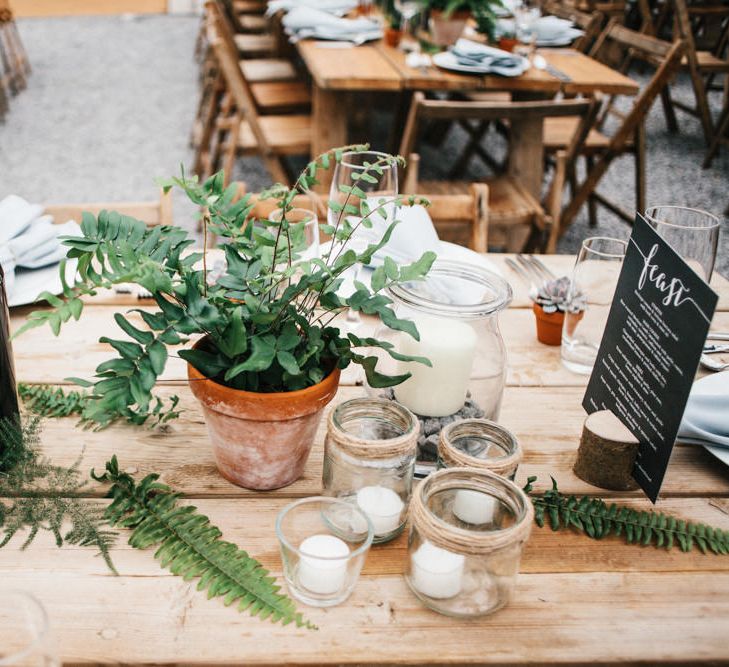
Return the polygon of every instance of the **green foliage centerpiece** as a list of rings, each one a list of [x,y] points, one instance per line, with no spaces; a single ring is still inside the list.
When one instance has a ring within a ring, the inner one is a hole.
[[[219,236],[226,263],[217,278],[208,270],[206,254],[189,252],[195,241],[174,225],[153,227],[114,212],[103,211],[96,217],[85,212],[81,228],[84,236],[63,240],[78,267],[73,284],[64,283],[63,296],[44,295],[54,308],[32,313],[23,329],[48,323],[56,335],[65,321],[82,316],[83,297],[121,283],[134,283],[151,292],[159,310],[134,309],[146,326],[122,313],[114,317],[125,338],[103,337],[99,340],[112,346],[119,356],[97,366],[95,382],[74,379],[89,390],[80,404],[83,423],[103,427],[120,418],[135,424],[164,422],[176,416],[177,398],[165,403],[151,392],[166,365],[172,347],[194,342],[176,353],[187,362],[192,391],[202,404],[220,472],[230,480],[247,488],[268,489],[287,485],[301,475],[323,409],[336,392],[340,370],[353,363],[362,365],[371,387],[389,387],[406,380],[410,375],[387,376],[376,371],[377,357],[367,351],[379,347],[397,360],[430,362],[399,354],[390,343],[342,332],[334,319],[346,309],[377,316],[389,327],[420,338],[412,321],[398,319],[384,290],[397,282],[414,280],[426,275],[436,256],[429,252],[407,267],[388,263],[374,272],[371,288],[357,281],[353,293],[345,297],[339,292],[346,272],[357,264],[370,265],[374,254],[387,245],[397,221],[388,220],[388,211],[407,203],[399,197],[374,201],[364,191],[385,169],[400,165],[402,158],[382,154],[353,176],[352,184],[340,186],[344,199],[329,203],[331,224],[320,224],[321,233],[332,239],[318,257],[303,257],[302,227],[287,220],[298,195],[310,193],[320,171],[328,169],[348,152],[365,152],[365,145],[334,150],[309,163],[291,188],[279,184],[261,194],[262,199],[273,199],[282,212],[279,221],[251,218],[254,201],[248,196],[237,199],[237,185],[225,186],[222,172],[201,183],[184,175],[164,182],[165,190],[179,186],[203,211],[204,230]],[[356,251],[349,243],[360,227],[370,229],[377,217],[389,222],[380,240]]]

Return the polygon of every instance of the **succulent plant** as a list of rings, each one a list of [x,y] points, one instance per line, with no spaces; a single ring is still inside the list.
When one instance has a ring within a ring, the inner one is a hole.
[[[558,311],[575,313],[585,310],[586,303],[584,294],[582,292],[572,295],[570,293],[570,280],[568,276],[563,276],[557,279],[544,282],[539,288],[535,297],[534,301],[541,306],[545,313],[554,313]]]

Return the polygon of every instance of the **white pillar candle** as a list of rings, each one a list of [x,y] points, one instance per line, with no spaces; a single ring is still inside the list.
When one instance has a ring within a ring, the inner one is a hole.
[[[317,594],[328,595],[336,593],[342,589],[346,581],[347,567],[350,550],[346,543],[338,537],[324,534],[318,534],[307,538],[298,546],[301,553],[298,568],[298,583],[307,590]]]
[[[394,388],[395,399],[418,415],[436,417],[451,415],[461,409],[465,403],[476,348],[477,338],[474,328],[466,322],[430,317],[416,317],[414,321],[421,337],[418,342],[408,334],[401,335],[396,349],[403,354],[426,357],[431,361],[432,368],[417,362],[398,362],[398,373],[410,372],[412,377]]]
[[[438,599],[445,599],[453,597],[461,591],[462,586],[465,557],[460,554],[456,554],[436,546],[426,540],[411,556],[411,583],[416,590],[427,596]]]
[[[368,516],[373,525],[375,537],[384,536],[396,530],[401,525],[401,516],[404,504],[399,495],[391,489],[380,486],[367,486],[360,489],[356,495],[357,503],[362,511]]]
[[[478,491],[462,489],[456,492],[453,511],[456,516],[463,521],[470,524],[485,524],[493,521],[496,504],[494,498]]]

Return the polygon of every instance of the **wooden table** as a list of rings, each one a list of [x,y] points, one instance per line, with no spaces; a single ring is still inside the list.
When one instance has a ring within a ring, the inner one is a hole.
[[[91,548],[65,547],[59,550],[45,534],[23,553],[18,538],[0,551],[0,582],[33,592],[47,607],[63,658],[69,662],[305,664],[438,663],[593,663],[726,662],[729,658],[729,558],[629,546],[611,537],[599,543],[579,535],[535,528],[523,558],[514,598],[508,607],[491,616],[474,620],[456,620],[426,610],[408,590],[401,575],[406,555],[406,537],[372,549],[355,592],[345,604],[328,610],[303,609],[321,630],[313,632],[275,626],[252,619],[196,592],[194,586],[160,569],[151,552],[131,550],[123,537],[113,555],[121,576],[112,576]],[[282,573],[273,524],[278,511],[293,498],[320,493],[324,428],[322,424],[304,476],[291,487],[259,494],[232,486],[217,474],[201,413],[184,382],[183,364],[174,361],[159,386],[160,394],[179,393],[185,414],[165,433],[119,425],[97,434],[75,429],[75,419],[47,420],[42,448],[57,463],[71,464],[85,446],[84,468],[100,468],[115,453],[124,467],[139,476],[156,471],[222,528],[225,537],[251,552],[278,576]],[[516,482],[536,474],[543,489],[553,474],[564,492],[595,494],[599,491],[576,478],[571,471],[584,414],[580,404],[586,380],[561,368],[558,349],[537,344],[526,290],[504,264],[504,255],[490,255],[516,289],[513,304],[500,319],[509,354],[509,374],[500,421],[515,432],[526,452]],[[97,363],[111,356],[109,348],[96,342],[99,336],[114,331],[112,313],[130,305],[128,296],[102,295],[57,340],[46,330],[34,330],[14,342],[19,380],[61,384],[68,375],[90,376]],[[729,471],[702,449],[680,445],[675,450],[657,509],[729,530]],[[717,276],[715,286],[722,296],[712,329],[729,331],[729,282]],[[346,377],[334,403],[364,393]],[[611,494],[638,508],[651,507],[639,493]],[[572,265],[573,257],[553,256],[544,260],[561,273]],[[98,502],[105,489],[95,483],[88,487],[89,502]],[[27,309],[13,314],[13,327],[21,324]]]
[[[347,129],[348,113],[347,94],[360,91],[399,92],[406,94],[415,90],[434,91],[505,91],[513,93],[516,98],[539,96],[552,97],[560,91],[569,94],[602,92],[606,94],[635,95],[640,91],[638,83],[618,72],[573,49],[543,49],[539,51],[548,62],[570,78],[568,83],[545,71],[533,67],[519,77],[505,77],[494,75],[478,76],[453,73],[434,66],[423,69],[407,67],[404,52],[379,42],[367,46],[332,48],[331,43],[303,40],[295,45],[312,78],[312,156],[316,156],[335,146],[346,145],[348,138]],[[526,139],[512,145],[512,164],[533,165],[525,184],[538,197],[541,184],[543,156],[541,120],[531,120],[518,134]]]

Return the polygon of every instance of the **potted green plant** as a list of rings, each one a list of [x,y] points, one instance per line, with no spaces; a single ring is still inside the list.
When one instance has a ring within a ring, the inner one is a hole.
[[[431,31],[434,43],[440,46],[449,46],[454,44],[462,34],[468,20],[472,17],[476,22],[477,30],[493,41],[495,36],[496,16],[493,8],[502,6],[501,0],[420,0],[421,4],[429,11]]]
[[[47,323],[57,335],[62,323],[81,316],[84,296],[120,283],[136,283],[153,294],[158,311],[135,309],[145,326],[120,313],[114,317],[127,339],[102,337],[99,342],[111,344],[119,356],[98,366],[94,382],[76,378],[77,383],[89,388],[90,398],[81,416],[84,422],[102,427],[120,418],[133,423],[163,422],[175,416],[176,399],[167,404],[151,393],[157,379],[163,372],[172,347],[188,344],[175,352],[187,362],[190,388],[201,404],[220,472],[230,481],[250,489],[273,489],[293,483],[302,473],[324,407],[336,394],[340,371],[352,363],[362,365],[371,386],[395,386],[410,375],[386,376],[376,370],[377,357],[367,351],[378,346],[397,359],[430,362],[398,354],[391,344],[342,332],[333,320],[348,308],[379,317],[389,327],[420,337],[413,322],[397,318],[382,290],[396,282],[418,279],[427,273],[436,256],[429,251],[413,264],[397,266],[390,261],[373,273],[370,287],[359,282],[348,298],[338,294],[345,273],[356,264],[370,264],[374,253],[386,245],[397,222],[392,222],[379,240],[356,252],[349,242],[359,227],[372,227],[373,216],[386,216],[385,208],[405,204],[400,197],[373,204],[358,185],[342,186],[346,199],[328,204],[336,215],[336,224],[319,226],[333,240],[320,258],[302,259],[298,225],[286,221],[296,195],[310,191],[320,171],[341,160],[345,149],[337,149],[310,162],[291,189],[278,184],[261,195],[275,200],[284,213],[280,222],[249,219],[252,206],[248,196],[236,201],[237,185],[225,186],[222,172],[202,183],[183,175],[163,183],[164,188],[180,187],[203,211],[204,228],[220,237],[227,265],[217,279],[208,272],[205,253],[189,253],[194,242],[182,228],[171,226],[148,228],[142,222],[111,212],[83,216],[82,237],[65,239],[69,258],[78,261],[75,282],[65,285],[62,298],[46,295],[53,308],[32,313],[23,329]],[[360,177],[364,182],[402,158],[384,156],[367,166]],[[365,145],[345,150],[366,150]]]
[[[575,313],[580,320],[586,306],[584,296],[580,294],[575,297],[569,298],[569,292],[570,280],[567,276],[542,283],[533,299],[533,309],[536,319],[538,340],[544,344],[556,346],[561,344],[562,331],[566,312]]]

